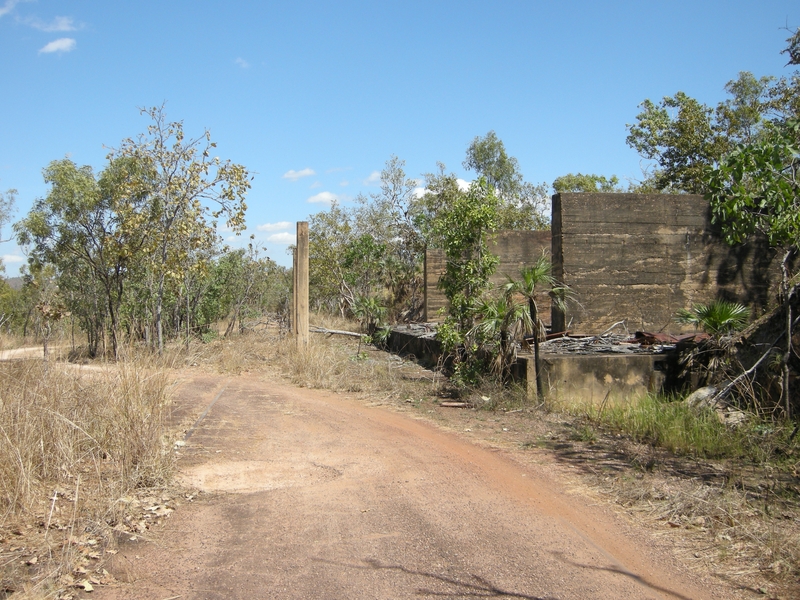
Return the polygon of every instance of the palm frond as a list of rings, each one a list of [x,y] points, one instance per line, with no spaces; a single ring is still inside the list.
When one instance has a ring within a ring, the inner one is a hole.
[[[732,333],[746,327],[750,317],[750,309],[741,304],[721,300],[716,300],[708,304],[696,304],[690,309],[679,309],[676,314],[676,320],[681,323],[693,325],[698,328],[713,336],[718,336]]]

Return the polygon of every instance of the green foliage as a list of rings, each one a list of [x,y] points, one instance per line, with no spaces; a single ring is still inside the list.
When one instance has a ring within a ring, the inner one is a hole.
[[[688,96],[681,91],[671,97],[665,97],[658,105],[647,99],[640,105],[642,111],[636,117],[636,124],[628,125],[629,134],[626,140],[629,146],[635,149],[645,158],[656,161],[659,170],[654,175],[656,189],[676,188],[691,193],[701,193],[705,191],[701,176],[704,169],[717,160],[730,148],[730,144],[716,129],[713,122],[713,109]]]
[[[474,326],[473,304],[490,285],[489,280],[498,263],[498,259],[489,251],[486,241],[487,233],[494,230],[497,224],[498,200],[492,188],[483,177],[470,186],[469,191],[450,194],[443,198],[446,202],[441,205],[432,224],[432,232],[437,244],[444,250],[446,258],[445,271],[438,283],[448,301],[449,319],[464,333]]]
[[[750,309],[740,304],[718,299],[706,305],[696,304],[690,309],[680,309],[677,313],[677,322],[691,324],[709,334],[716,337],[724,335],[729,335],[744,328],[748,323],[750,315]]]
[[[591,407],[584,411],[590,419],[608,429],[627,433],[636,440],[664,448],[672,453],[707,458],[743,458],[758,463],[775,460],[779,455],[790,456],[797,451],[800,440],[793,436],[791,423],[764,421],[754,418],[734,429],[723,424],[714,410],[689,407],[685,402],[662,396],[648,395],[641,398],[602,407]]]
[[[570,173],[566,175],[559,177],[553,182],[553,188],[556,193],[578,192],[589,193],[599,192],[600,193],[613,193],[623,191],[619,184],[619,179],[613,175],[609,178],[593,174],[583,174],[579,173],[575,174]]]
[[[3,239],[3,229],[9,222],[13,214],[15,201],[17,192],[13,188],[4,193],[0,192],[0,243],[9,240]],[[0,273],[4,272],[4,266],[2,261],[0,258]]]
[[[703,341],[681,353],[679,360],[682,370],[682,376],[695,375],[700,386],[715,385],[723,381],[729,381],[740,367],[733,352],[733,342],[728,336],[745,327],[749,321],[750,310],[743,305],[718,299],[706,305],[696,304],[690,309],[680,309],[676,315],[676,320],[681,323],[690,324],[710,335],[711,339]]]
[[[371,337],[371,343],[372,343],[379,348],[387,348],[392,331],[390,326],[377,327]]]
[[[752,234],[758,232],[766,236],[772,246],[792,245],[796,247],[800,241],[800,182],[797,177],[800,166],[800,119],[791,119],[782,124],[770,127],[762,138],[752,143],[739,146],[726,157],[717,168],[709,169],[705,172],[715,221],[720,221],[726,237],[731,244],[745,241]]]
[[[467,337],[475,325],[476,313],[476,304],[490,286],[489,279],[496,268],[499,259],[489,251],[485,236],[496,228],[499,202],[491,185],[482,177],[471,185],[467,191],[459,191],[453,175],[429,178],[431,185],[426,200],[435,202],[438,207],[429,222],[431,239],[436,246],[444,250],[446,259],[445,271],[440,278],[439,285],[448,301],[448,315],[437,331],[437,337],[443,345],[444,351],[453,357],[455,378],[461,382],[474,382],[476,373],[487,367],[482,358],[477,355],[478,345]]]
[[[426,244],[418,225],[419,209],[414,191],[417,182],[406,177],[403,161],[392,155],[381,174],[381,192],[367,196],[359,195],[353,208],[345,209],[335,203],[326,211],[322,211],[310,217],[310,283],[312,307],[346,315],[352,312],[353,304],[357,296],[381,296],[393,318],[408,319],[417,315],[422,304],[422,263]]]
[[[483,177],[494,189],[499,200],[498,207],[497,228],[513,230],[533,229],[537,230],[549,228],[549,220],[546,214],[548,195],[548,187],[544,184],[535,185],[524,181],[517,159],[508,155],[503,142],[499,139],[494,131],[490,131],[484,136],[475,138],[468,148],[466,158],[463,164],[464,168],[475,171],[479,177]]]
[[[786,40],[788,46],[780,53],[789,55],[789,62],[786,64],[796,65],[800,65],[800,27]]]
[[[642,191],[679,191],[693,193],[706,193],[708,189],[705,173],[707,169],[716,165],[740,144],[751,144],[761,139],[769,129],[771,122],[783,120],[798,113],[800,106],[797,95],[800,85],[796,75],[793,79],[766,77],[757,78],[748,72],[740,72],[738,78],[727,83],[725,89],[731,96],[713,108],[698,101],[682,92],[664,98],[657,104],[648,99],[641,104],[642,111],[636,117],[636,123],[627,125],[629,132],[626,142],[645,158],[655,161],[656,169],[644,183]]]
[[[353,315],[360,321],[362,331],[366,332],[368,336],[373,336],[386,315],[387,309],[374,297],[364,297],[360,296],[355,299],[352,308]]]
[[[544,292],[550,295],[552,304],[564,310],[567,298],[571,296],[570,288],[557,282],[552,274],[552,263],[544,251],[534,263],[522,268],[519,280],[509,277],[504,289],[506,296],[518,294],[527,300],[529,315],[529,320],[533,332],[534,346],[534,355],[537,377],[536,382],[538,395],[541,397],[543,393],[543,384],[539,375],[541,371],[540,364],[539,345],[545,338],[545,331],[544,324],[540,316],[538,307],[539,295]]]
[[[32,273],[36,274],[46,265],[52,265],[57,271],[62,296],[89,336],[89,353],[94,354],[108,318],[113,352],[117,354],[120,332],[120,307],[124,297],[127,282],[137,269],[136,261],[142,250],[146,237],[146,230],[131,223],[129,219],[141,209],[141,197],[119,195],[113,184],[128,175],[136,165],[124,160],[113,162],[96,178],[90,166],[78,167],[69,159],[51,162],[43,173],[45,182],[52,186],[46,198],[36,200],[29,214],[14,226],[18,243],[29,248],[29,261]]]
[[[494,356],[491,364],[493,372],[505,382],[509,382],[510,368],[516,360],[516,340],[520,338],[527,332],[533,330],[527,307],[524,303],[517,302],[511,294],[504,294],[498,298],[484,297],[475,305],[475,316],[479,321],[468,334],[468,339]]]
[[[204,344],[208,344],[218,339],[219,335],[217,331],[213,330],[204,332],[201,336],[201,340]]]
[[[226,226],[236,234],[244,229],[245,197],[250,187],[250,174],[244,166],[211,155],[216,147],[208,131],[195,138],[186,138],[182,122],[168,122],[162,106],[141,111],[152,119],[148,133],[137,138],[124,140],[120,148],[108,155],[111,161],[123,160],[138,166],[129,177],[115,181],[114,189],[124,197],[141,197],[144,201],[143,209],[135,213],[140,225],[147,223],[147,235],[143,249],[148,268],[154,275],[153,308],[158,350],[163,350],[163,312],[168,280],[179,281],[188,270],[204,270],[207,266],[206,251],[216,243],[216,219],[224,216]]]
[[[168,123],[161,108],[144,111],[153,119],[147,134],[123,141],[120,148],[111,152],[107,165],[98,175],[89,166],[79,167],[67,159],[52,162],[43,172],[50,189],[46,197],[36,200],[30,213],[14,227],[18,242],[28,248],[30,273],[26,302],[35,307],[44,289],[43,273],[51,273],[58,299],[86,333],[90,354],[97,352],[109,336],[115,355],[125,334],[162,348],[164,336],[190,335],[207,332],[211,322],[229,318],[227,334],[255,315],[287,305],[288,279],[285,271],[251,245],[245,250],[221,250],[215,221],[222,217],[235,233],[244,227],[245,196],[250,179],[246,168],[211,156],[215,146],[207,132],[195,139],[186,139],[181,122]]]

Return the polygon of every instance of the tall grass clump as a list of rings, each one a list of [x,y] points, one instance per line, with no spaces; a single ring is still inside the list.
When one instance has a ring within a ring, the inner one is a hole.
[[[645,395],[637,399],[600,407],[594,406],[585,408],[585,416],[604,427],[631,435],[635,440],[663,448],[675,454],[695,456],[705,458],[740,458],[760,462],[768,461],[779,448],[784,452],[797,443],[789,424],[762,421],[752,418],[744,423],[734,427],[725,424],[713,409],[692,407],[681,401],[659,395]]]
[[[166,374],[144,370],[135,364],[120,363],[114,369],[79,372],[63,365],[35,360],[0,363],[0,506],[0,526],[27,512],[38,510],[42,500],[53,495],[55,489],[80,489],[80,497],[92,499],[98,511],[103,512],[102,498],[112,502],[132,488],[160,485],[169,478],[172,458],[163,435],[168,407]]]

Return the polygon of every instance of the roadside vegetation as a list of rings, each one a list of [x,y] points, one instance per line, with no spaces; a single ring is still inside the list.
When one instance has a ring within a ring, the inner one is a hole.
[[[160,494],[171,479],[173,462],[167,425],[170,408],[166,373],[147,361],[122,362],[112,367],[99,365],[80,373],[57,358],[55,351],[49,360],[22,359],[0,362],[0,566],[0,597],[39,598],[69,597],[74,585],[87,590],[106,576],[95,567],[114,533],[135,535],[146,530],[136,499]]]
[[[707,193],[716,222],[732,245],[759,234],[783,257],[783,276],[772,317],[781,320],[781,335],[748,371],[739,362],[740,330],[750,318],[745,307],[721,303],[686,308],[677,316],[711,335],[684,357],[686,372],[714,390],[706,402],[654,396],[582,407],[553,405],[536,381],[535,402],[514,386],[509,373],[519,347],[529,343],[537,359],[545,335],[539,305],[546,294],[553,303],[570,302],[570,290],[553,279],[546,255],[495,289],[488,283],[498,263],[485,242],[498,229],[545,229],[548,185],[525,182],[518,164],[493,131],[471,141],[463,165],[477,176],[468,186],[442,165],[419,180],[406,176],[403,160],[392,156],[381,173],[381,190],[346,207],[335,205],[310,217],[310,300],[319,326],[358,333],[352,338],[315,334],[309,349],[300,352],[287,334],[291,273],[271,260],[255,242],[235,250],[222,244],[217,228],[243,232],[250,173],[244,166],[218,158],[209,132],[191,138],[158,107],[143,111],[151,122],[145,134],[122,141],[100,171],[61,158],[43,170],[50,189],[12,229],[30,255],[20,290],[0,280],[0,350],[39,343],[45,359],[0,361],[0,597],[63,598],[104,580],[99,548],[112,549],[115,535],[140,536],[177,506],[170,485],[178,423],[171,422],[170,384],[174,367],[281,376],[293,384],[350,393],[366,401],[393,404],[463,431],[491,430],[485,442],[522,449],[543,447],[586,478],[588,489],[657,524],[688,553],[687,560],[771,596],[797,594],[800,578],[800,473],[796,333],[800,115],[800,77],[758,78],[743,72],[725,88],[732,97],[712,109],[680,93],[656,103],[645,100],[627,139],[655,168],[626,189],[632,192]],[[445,252],[447,268],[439,283],[449,305],[437,333],[445,353],[436,372],[378,350],[389,324],[418,320],[422,309],[424,251],[432,246]],[[623,191],[617,178],[578,173],[557,178],[555,191]],[[16,192],[0,193],[0,228],[9,222]],[[788,40],[789,64],[798,65],[799,31]]]

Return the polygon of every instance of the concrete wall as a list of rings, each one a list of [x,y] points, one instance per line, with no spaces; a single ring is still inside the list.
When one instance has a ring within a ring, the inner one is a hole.
[[[763,241],[754,240],[746,245],[731,248],[721,238],[718,227],[711,224],[709,203],[700,195],[576,194],[555,194],[552,205],[552,244],[554,275],[573,289],[580,304],[572,303],[564,315],[553,310],[553,330],[569,329],[575,333],[596,333],[625,318],[629,330],[676,332],[692,330],[673,321],[676,311],[696,303],[706,303],[719,297],[748,304],[758,316],[772,299],[771,287],[779,280],[779,256]]]
[[[606,399],[615,402],[663,391],[667,382],[668,360],[667,355],[639,354],[611,355],[607,354],[585,355],[565,355],[545,354],[541,359],[544,396],[554,402],[570,404],[600,404]],[[514,373],[515,377],[525,384],[528,396],[531,400],[536,397],[535,375],[535,365],[532,354],[520,354]]]
[[[521,268],[529,264],[541,255],[543,251],[549,254],[551,247],[551,231],[501,231],[493,235],[488,244],[490,251],[499,257],[500,261],[491,282],[498,286],[504,284],[509,276],[517,278]],[[445,269],[445,256],[443,251],[436,249],[426,250],[424,273],[425,281],[425,301],[424,320],[428,322],[438,322],[442,320],[439,310],[445,305],[446,299],[438,287],[438,282]],[[546,322],[550,310],[549,299],[546,299],[540,309]]]

